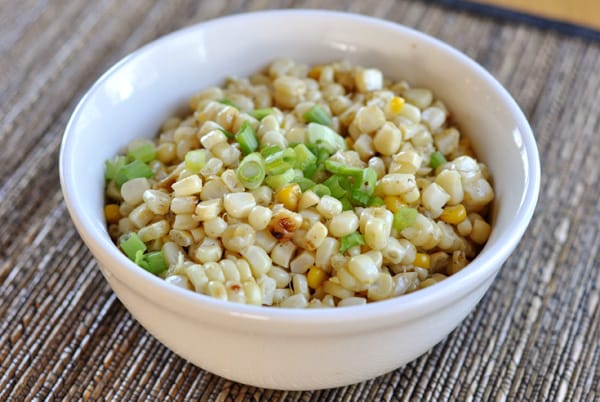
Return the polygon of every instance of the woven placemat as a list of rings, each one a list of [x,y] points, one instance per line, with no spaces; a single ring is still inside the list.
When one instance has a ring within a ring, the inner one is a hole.
[[[473,14],[427,2],[409,1],[153,1],[83,0],[45,2],[25,0],[0,3],[0,296],[0,400],[149,400],[172,401],[195,400],[242,401],[246,400],[299,401],[548,401],[553,400],[600,401],[600,190],[600,42]],[[186,363],[148,334],[129,314],[108,287],[70,220],[59,189],[57,159],[62,133],[74,107],[87,88],[108,67],[134,49],[170,31],[217,16],[260,9],[285,7],[330,8],[372,15],[414,27],[450,43],[481,63],[508,88],[529,118],[538,141],[543,172],[540,202],[528,232],[474,312],[452,333],[428,353],[404,367],[373,380],[343,388],[310,392],[287,392],[259,389],[231,382]]]

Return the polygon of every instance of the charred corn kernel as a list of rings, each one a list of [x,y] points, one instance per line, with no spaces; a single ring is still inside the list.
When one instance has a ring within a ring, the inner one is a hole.
[[[430,257],[428,254],[422,253],[416,253],[415,260],[414,258],[413,265],[423,268],[428,269],[430,268]]]
[[[276,192],[275,197],[275,203],[283,203],[284,207],[290,210],[295,211],[297,210],[298,204],[302,194],[301,190],[299,185],[295,183],[291,183],[284,186]]]
[[[384,202],[386,206],[386,208],[394,213],[396,213],[401,207],[406,206],[406,204],[401,197],[397,196],[388,196],[384,197]]]
[[[449,224],[458,224],[465,220],[467,216],[467,212],[465,207],[461,203],[456,205],[450,206],[445,207],[440,217],[441,220]]]
[[[315,80],[319,80],[319,79],[323,66],[319,65],[316,65],[310,69],[307,76]]]
[[[104,213],[107,223],[118,223],[119,219],[121,218],[120,209],[119,205],[115,204],[107,204],[104,208]]]
[[[317,289],[327,278],[327,274],[321,269],[313,265],[310,268],[307,274],[307,282],[309,287],[313,289]]]

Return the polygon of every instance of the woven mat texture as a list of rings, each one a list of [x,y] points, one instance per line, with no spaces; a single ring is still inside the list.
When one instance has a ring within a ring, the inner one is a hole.
[[[198,1],[190,0],[156,1],[83,0],[61,1],[24,0],[0,2],[0,401],[44,400],[271,401],[600,401],[600,177],[600,43],[418,1]],[[119,59],[140,46],[175,29],[223,15],[261,9],[292,7],[348,10],[391,20],[416,28],[450,43],[482,64],[512,93],[532,124],[541,155],[543,176],[539,204],[528,231],[479,305],[454,332],[426,354],[402,368],[375,379],[344,388],[307,392],[288,392],[260,389],[231,382],[191,365],[160,344],[133,319],[112,292],[70,221],[59,187],[57,158],[64,127],[78,100],[99,75]]]

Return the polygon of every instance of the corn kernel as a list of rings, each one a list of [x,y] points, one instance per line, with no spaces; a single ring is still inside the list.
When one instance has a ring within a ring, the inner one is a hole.
[[[301,190],[299,185],[295,183],[291,183],[282,187],[275,195],[275,202],[283,204],[285,208],[289,210],[296,211],[298,206],[299,201],[302,194]]]
[[[309,270],[307,274],[307,278],[308,286],[313,289],[317,289],[327,278],[327,274],[321,269],[313,265]]]
[[[387,209],[394,213],[396,213],[401,207],[406,206],[406,205],[401,197],[397,196],[388,196],[384,197],[384,202],[386,206]]]
[[[315,80],[318,80],[320,76],[322,68],[324,68],[320,65],[315,65],[317,66],[312,67],[308,73],[307,76]]]
[[[388,105],[390,112],[394,114],[394,115],[399,114],[402,110],[404,106],[405,102],[404,98],[396,96],[390,100]]]
[[[118,223],[118,222],[121,217],[119,205],[115,204],[107,204],[104,208],[104,213],[107,223]]]
[[[449,224],[458,224],[465,220],[467,216],[466,208],[461,204],[457,204],[457,205],[445,207],[440,217],[441,220]]]
[[[413,265],[417,266],[422,268],[429,269],[430,265],[430,257],[428,254],[422,253],[416,253],[415,260],[413,261]]]

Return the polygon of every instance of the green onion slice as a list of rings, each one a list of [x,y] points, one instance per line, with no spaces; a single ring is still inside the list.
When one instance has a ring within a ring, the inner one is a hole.
[[[368,203],[368,206],[378,207],[381,206],[385,205],[385,204],[384,200],[380,197],[376,196],[372,196]]]
[[[151,161],[155,159],[156,152],[154,144],[150,143],[143,143],[135,148],[128,151],[127,155],[130,160],[138,160],[146,163]]]
[[[265,183],[275,191],[276,191],[285,185],[293,181],[296,176],[296,171],[290,168],[286,171],[280,174],[270,175],[265,178]]]
[[[446,163],[447,161],[443,154],[438,151],[431,153],[429,165],[434,169],[435,169],[442,165]]]
[[[327,150],[331,154],[332,154],[340,150],[346,150],[346,143],[343,137],[330,128],[324,125],[315,123],[308,123],[308,139],[309,143]]]
[[[326,195],[331,195],[331,192],[328,187],[323,184],[316,184],[311,190],[320,197],[322,197]]]
[[[397,231],[401,231],[406,228],[410,226],[415,222],[418,215],[418,211],[416,209],[408,207],[402,207],[394,214],[393,223],[393,228],[397,230]]]
[[[149,252],[144,255],[144,261],[147,266],[143,268],[156,275],[161,273],[168,268],[168,264],[165,258],[163,251],[155,251],[153,252]]]
[[[371,197],[375,190],[377,179],[377,172],[372,168],[368,167],[361,171],[360,177],[356,177],[353,187],[352,199],[357,201],[362,206],[367,206]]]
[[[327,186],[330,190],[332,196],[338,199],[342,199],[347,193],[347,189],[342,184],[343,180],[348,180],[342,176],[334,175],[329,178],[322,183]]]
[[[218,100],[219,103],[233,107],[237,109],[238,110],[240,110],[240,107],[236,104],[230,100],[225,98],[223,99]]]
[[[361,177],[363,173],[363,169],[357,167],[346,165],[342,163],[327,159],[324,164],[326,170],[332,173],[340,175]]]
[[[344,254],[347,250],[355,246],[360,245],[364,245],[365,243],[363,236],[359,233],[355,233],[357,232],[341,237],[340,253]]]
[[[274,108],[263,108],[259,109],[255,109],[249,112],[249,114],[258,120],[261,120],[274,112]]]
[[[119,187],[126,182],[132,179],[142,177],[152,177],[154,173],[150,167],[142,161],[138,160],[135,160],[121,167],[120,167],[115,176],[115,182]]]
[[[332,119],[326,110],[318,104],[314,104],[307,112],[305,112],[303,116],[306,121],[310,123],[315,123],[320,124],[326,126],[332,126]]]
[[[317,161],[317,156],[311,152],[307,146],[303,144],[298,144],[294,149],[296,158],[295,163],[295,168],[303,170],[316,163]]]
[[[240,129],[235,135],[236,141],[240,144],[240,148],[243,153],[247,155],[257,150],[259,145],[258,140],[253,128],[248,121],[245,121],[240,128]]]
[[[251,190],[258,188],[262,183],[265,178],[265,170],[264,161],[258,153],[254,152],[243,158],[236,172],[238,179],[243,186]]]
[[[266,170],[269,175],[274,174],[280,174],[294,167],[296,162],[296,154],[293,148],[287,148],[285,149],[271,154],[265,158],[265,166]]]
[[[348,197],[344,197],[340,199],[340,200],[342,204],[342,210],[344,211],[353,210],[353,207]]]
[[[199,173],[201,169],[205,166],[206,158],[206,154],[204,150],[191,150],[186,153],[185,158],[185,166],[187,170],[193,173]]]
[[[126,164],[126,156],[117,156],[113,158],[105,161],[105,177],[107,180],[111,180],[115,179],[118,171],[122,167]]]
[[[293,180],[293,182],[298,184],[300,187],[302,192],[303,192],[314,187],[316,184],[315,182],[303,176],[296,176]]]
[[[140,250],[143,254],[147,248],[145,244],[139,237],[136,232],[132,232],[122,236],[119,241],[119,245],[122,250],[132,261],[136,261],[136,255]]]

